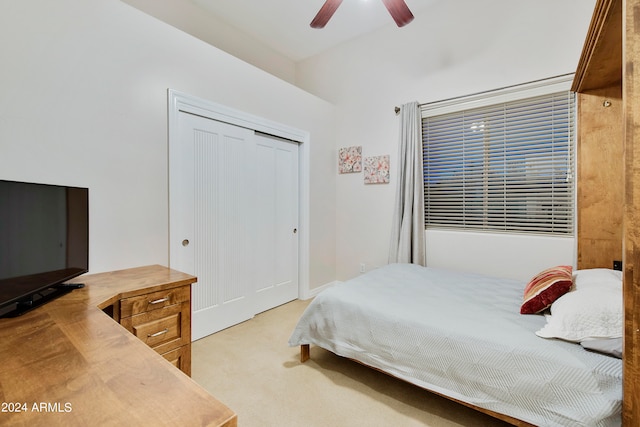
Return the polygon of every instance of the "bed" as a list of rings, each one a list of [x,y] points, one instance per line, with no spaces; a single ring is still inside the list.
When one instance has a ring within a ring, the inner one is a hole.
[[[309,345],[315,345],[490,414],[514,424],[553,426],[619,426],[621,422],[622,388],[622,359],[588,350],[579,343],[556,338],[544,338],[535,334],[550,327],[552,319],[560,318],[551,310],[552,315],[520,313],[526,283],[409,264],[390,264],[329,288],[317,295],[302,315],[289,340],[289,346],[301,346],[303,360],[309,356]],[[556,300],[555,304],[576,295],[572,288]]]

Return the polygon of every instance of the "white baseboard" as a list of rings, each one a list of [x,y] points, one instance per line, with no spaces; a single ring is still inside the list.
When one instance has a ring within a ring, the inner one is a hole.
[[[339,283],[341,283],[341,281],[333,281],[315,288],[308,290],[301,295],[300,295],[299,299],[303,300],[307,300],[313,298],[318,295],[318,294],[324,290],[329,288]]]

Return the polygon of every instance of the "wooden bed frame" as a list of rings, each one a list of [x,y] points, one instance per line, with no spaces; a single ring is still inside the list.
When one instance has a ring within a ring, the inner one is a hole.
[[[589,29],[575,76],[572,88],[578,95],[579,134],[577,139],[578,149],[578,256],[577,265],[578,269],[593,268],[612,268],[615,260],[623,260],[624,335],[623,362],[623,393],[622,426],[633,427],[640,425],[640,279],[640,217],[635,214],[640,212],[640,140],[636,141],[640,136],[640,0],[597,0]],[[532,426],[529,423],[448,397],[442,396],[516,426]],[[311,357],[309,344],[300,347],[300,358],[303,363]]]
[[[449,400],[460,404],[498,419],[519,427],[537,427],[534,425],[523,421],[503,414],[486,409],[478,407],[469,403],[461,401],[445,395],[428,389],[424,389],[429,392],[445,398]],[[310,344],[304,344],[300,346],[300,361],[303,363],[310,359]],[[402,381],[407,381],[396,377],[384,371],[361,362],[354,359],[349,359],[360,364]]]

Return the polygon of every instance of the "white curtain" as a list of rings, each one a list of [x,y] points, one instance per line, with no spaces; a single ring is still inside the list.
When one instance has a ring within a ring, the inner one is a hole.
[[[398,172],[389,257],[389,263],[412,263],[426,266],[425,253],[424,226],[424,191],[423,182],[421,122],[420,106],[417,102],[403,104],[400,113],[400,121],[398,167]]]

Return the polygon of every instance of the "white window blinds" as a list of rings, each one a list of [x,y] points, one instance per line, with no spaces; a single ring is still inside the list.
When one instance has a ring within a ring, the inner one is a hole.
[[[573,92],[565,91],[556,93],[423,118],[423,143],[425,210],[426,228],[447,228],[569,235],[573,234],[574,178],[573,169],[574,147],[575,101]]]

